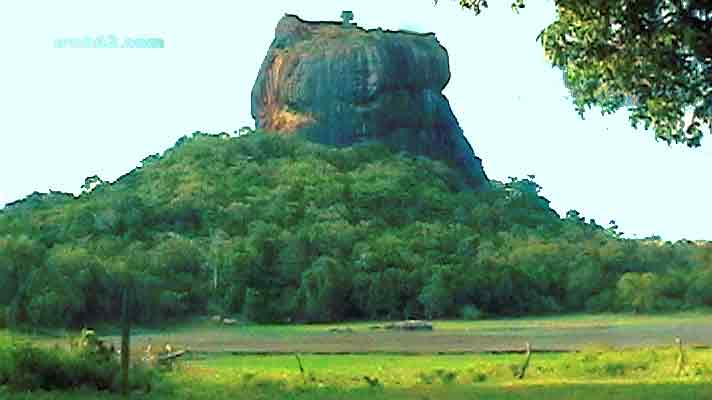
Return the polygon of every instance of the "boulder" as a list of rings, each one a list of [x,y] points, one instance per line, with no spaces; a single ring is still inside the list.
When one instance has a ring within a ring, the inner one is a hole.
[[[252,113],[256,127],[268,132],[287,134],[299,133],[316,142],[334,146],[348,146],[364,142],[379,141],[394,149],[441,160],[460,170],[471,187],[484,187],[488,181],[481,164],[459,126],[448,101],[442,92],[450,80],[449,56],[434,35],[398,31],[368,30],[335,22],[307,22],[294,15],[285,15],[277,25],[275,37],[263,62],[252,92]]]
[[[425,321],[417,320],[408,320],[406,321],[398,322],[386,325],[384,329],[396,330],[419,331],[433,331],[433,325]]]
[[[336,333],[354,333],[354,331],[352,328],[346,327],[335,327],[329,329],[329,332]]]

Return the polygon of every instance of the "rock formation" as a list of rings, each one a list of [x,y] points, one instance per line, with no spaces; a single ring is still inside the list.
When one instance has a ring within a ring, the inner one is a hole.
[[[481,164],[459,126],[447,100],[442,93],[450,78],[448,53],[439,43],[434,35],[364,29],[341,22],[306,22],[293,15],[285,15],[277,25],[275,38],[262,65],[252,92],[252,114],[258,128],[273,132],[288,134],[299,132],[309,139],[326,145],[347,146],[366,141],[381,141],[393,148],[441,160],[461,170],[471,187],[483,187],[488,181]]]

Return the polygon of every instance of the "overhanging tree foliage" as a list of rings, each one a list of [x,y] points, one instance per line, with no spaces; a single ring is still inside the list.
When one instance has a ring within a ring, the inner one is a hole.
[[[579,114],[597,105],[605,115],[623,108],[629,109],[631,124],[655,130],[656,138],[669,143],[683,143],[691,147],[699,146],[704,133],[712,127],[712,2],[705,0],[555,0],[557,17],[538,37],[550,62],[564,71],[566,83]],[[487,0],[459,0],[460,5],[478,14],[488,7]],[[515,9],[524,8],[524,0],[517,0],[510,5]]]

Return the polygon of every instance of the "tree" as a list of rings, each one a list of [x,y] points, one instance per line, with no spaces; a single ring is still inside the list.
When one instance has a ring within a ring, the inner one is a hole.
[[[211,233],[209,241],[208,261],[212,270],[212,287],[213,291],[217,291],[219,285],[220,273],[220,269],[224,267],[228,262],[229,250],[228,243],[229,245],[229,237],[223,230],[218,229]]]
[[[84,301],[83,295],[74,289],[72,279],[66,273],[51,265],[45,265],[33,270],[15,299],[13,306],[16,310],[13,322],[17,323],[28,322],[38,326],[48,326],[67,327],[80,312]],[[27,318],[25,321],[23,316]]]
[[[351,281],[348,269],[336,259],[329,257],[320,257],[312,264],[311,268],[303,273],[301,290],[305,305],[305,316],[310,321],[333,321],[343,319],[349,307],[349,300],[351,288]]]
[[[429,319],[441,317],[454,314],[456,310],[456,300],[454,295],[457,290],[459,285],[458,281],[460,277],[458,273],[452,266],[444,265],[435,265],[433,268],[433,274],[429,281],[423,288],[418,298],[419,302],[423,305],[426,317]]]
[[[632,308],[634,312],[645,312],[654,311],[656,304],[656,300],[658,296],[657,283],[657,276],[652,273],[635,273],[632,272],[623,274],[617,284],[617,292],[620,299],[624,306]]]
[[[557,19],[541,32],[539,38],[550,62],[563,70],[566,84],[572,95],[575,107],[580,115],[594,106],[600,107],[602,114],[609,114],[623,108],[629,109],[631,124],[635,127],[642,125],[655,131],[656,137],[668,143],[683,143],[693,148],[700,145],[704,130],[712,129],[712,3],[706,0],[646,0],[632,1],[610,0],[555,0]],[[461,6],[478,14],[488,7],[488,0],[458,0]],[[524,0],[517,0],[511,5],[515,9],[524,8]]]
[[[210,286],[209,278],[210,274],[204,264],[204,259],[196,242],[176,234],[169,234],[160,244],[153,249],[152,273],[164,282],[159,299],[160,307],[163,315],[172,317],[181,316],[186,312],[200,310],[207,301],[207,296]]]
[[[31,273],[45,263],[46,248],[39,242],[23,235],[18,237],[8,236],[4,237],[0,237],[0,305],[9,305],[24,285]]]
[[[695,273],[691,275],[689,288],[687,293],[688,303],[699,306],[712,306],[712,268],[707,268],[700,271],[695,271]]]
[[[83,193],[87,193],[92,191],[99,186],[105,183],[99,176],[95,175],[85,178],[84,184],[81,187]]]

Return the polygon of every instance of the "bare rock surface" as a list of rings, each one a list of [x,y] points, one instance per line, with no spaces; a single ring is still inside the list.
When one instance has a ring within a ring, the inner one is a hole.
[[[442,93],[450,79],[449,56],[434,35],[377,30],[366,30],[333,22],[307,22],[293,15],[285,15],[277,25],[275,38],[265,58],[252,91],[252,114],[257,127],[269,132],[288,134],[299,132],[312,141],[333,146],[350,146],[361,142],[380,141],[394,149],[441,160],[461,171],[471,186],[479,188],[488,182],[481,164],[459,126],[448,101]]]

